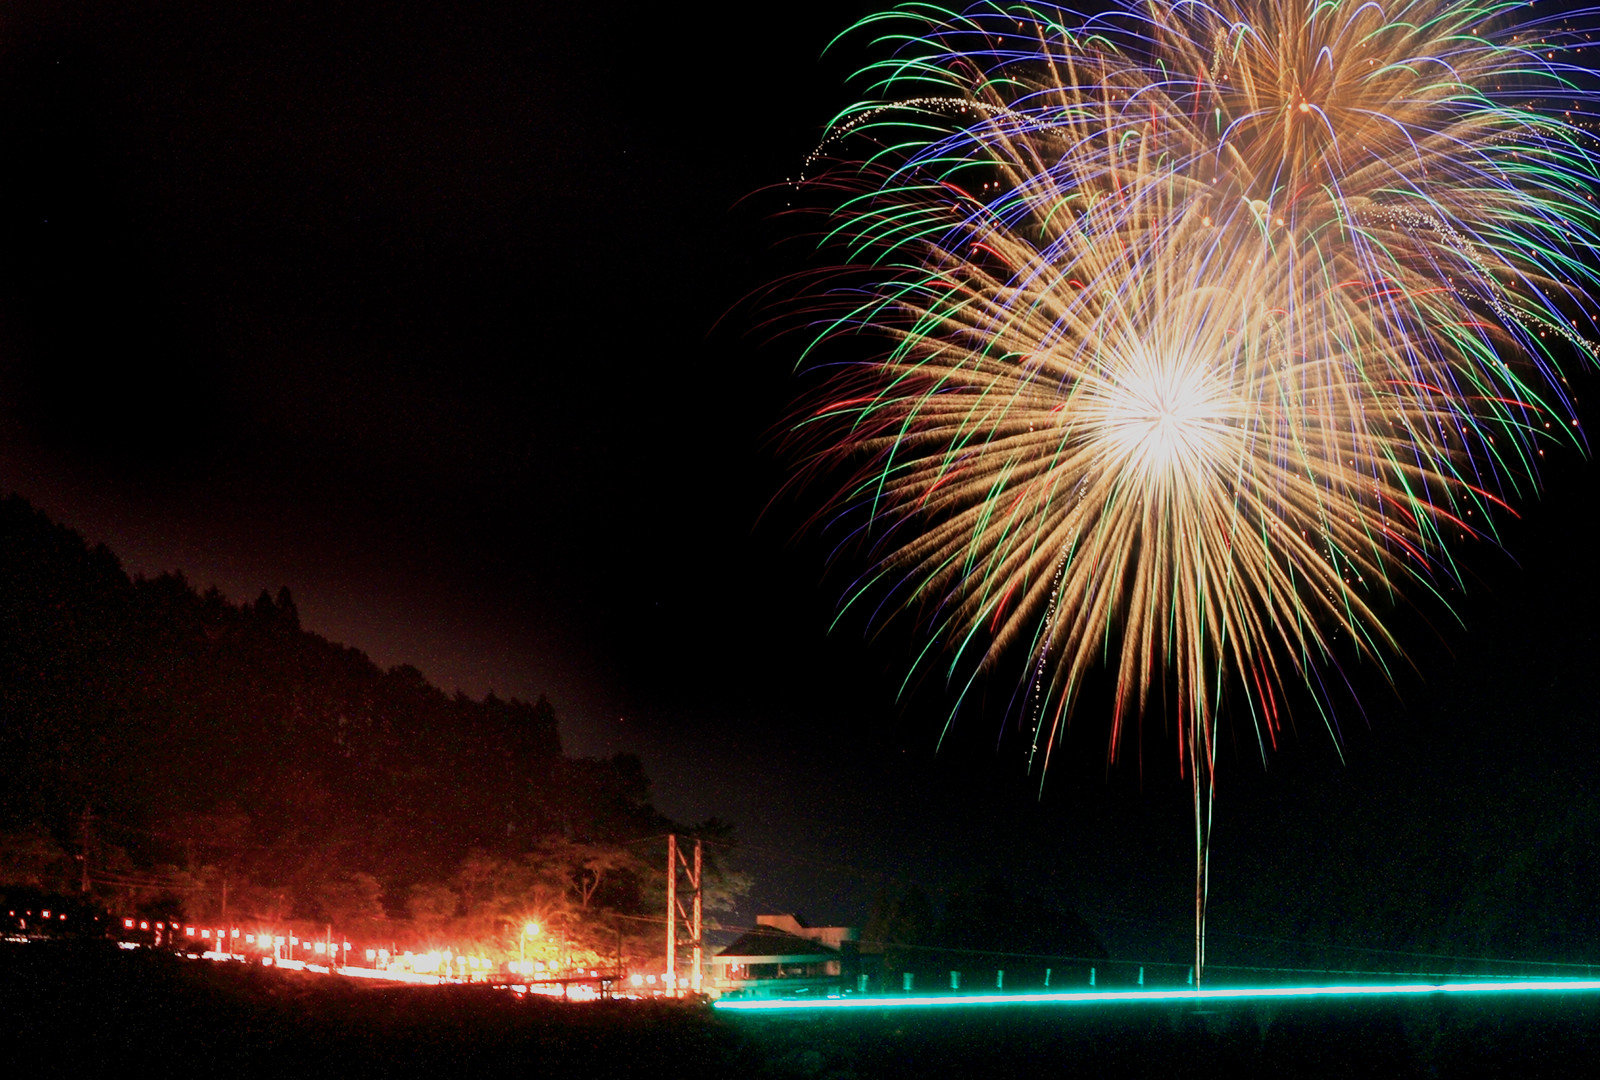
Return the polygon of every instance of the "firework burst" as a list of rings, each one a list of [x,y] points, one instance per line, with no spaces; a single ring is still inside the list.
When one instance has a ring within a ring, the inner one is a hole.
[[[1028,655],[1027,716],[1041,770],[1092,668],[1116,671],[1113,758],[1126,726],[1157,699],[1177,717],[1178,755],[1195,782],[1198,972],[1217,713],[1224,692],[1239,694],[1264,745],[1278,729],[1280,686],[1328,661],[1335,634],[1380,661],[1395,645],[1375,612],[1399,584],[1450,577],[1446,536],[1467,536],[1535,474],[1546,433],[1574,424],[1556,361],[1592,351],[1587,254],[1595,247],[1594,162],[1579,129],[1534,107],[1532,93],[1584,102],[1566,52],[1497,27],[1508,7],[1243,0],[1229,4],[1133,4],[1090,18],[1056,9],[988,6],[955,16],[920,6],[866,22],[897,44],[892,57],[867,69],[877,96],[837,120],[823,157],[861,148],[854,165],[821,170],[815,182],[843,188],[831,233],[868,284],[832,293],[838,309],[822,339],[872,329],[892,342],[887,355],[832,382],[836,394],[803,423],[820,458],[854,463],[837,506],[860,522],[874,567],[853,595],[889,591],[893,607],[919,611],[959,685],[1012,650]]]

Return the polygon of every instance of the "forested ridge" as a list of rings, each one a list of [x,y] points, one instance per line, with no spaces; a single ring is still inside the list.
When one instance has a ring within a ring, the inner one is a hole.
[[[149,908],[182,908],[190,918],[230,911],[264,918],[332,920],[495,939],[527,911],[566,926],[573,940],[632,936],[654,910],[658,838],[672,830],[727,841],[729,829],[715,820],[696,827],[670,822],[651,805],[648,780],[637,758],[581,759],[564,755],[551,702],[446,694],[410,665],[381,670],[365,654],[303,629],[289,588],[235,605],[213,588],[202,592],[178,573],[130,578],[111,551],[52,521],[19,496],[0,501],[0,877],[8,883],[75,890],[86,853],[93,889],[106,900]]]

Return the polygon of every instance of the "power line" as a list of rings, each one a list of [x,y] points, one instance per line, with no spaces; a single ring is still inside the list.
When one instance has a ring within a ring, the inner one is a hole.
[[[91,874],[89,880],[92,884],[123,888],[141,888],[180,892],[209,890],[210,886],[199,884],[182,884],[168,880],[144,880],[128,877],[114,877],[102,874]]]

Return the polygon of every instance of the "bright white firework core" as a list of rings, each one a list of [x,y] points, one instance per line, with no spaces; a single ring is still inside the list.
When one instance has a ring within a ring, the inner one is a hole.
[[[1195,357],[1162,357],[1141,348],[1120,371],[1109,373],[1114,380],[1106,389],[1104,434],[1126,469],[1150,479],[1195,467],[1206,457],[1206,444],[1213,438],[1222,420],[1223,398],[1218,380]]]

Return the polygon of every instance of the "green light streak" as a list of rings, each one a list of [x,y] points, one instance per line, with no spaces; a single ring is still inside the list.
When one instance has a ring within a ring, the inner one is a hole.
[[[1600,980],[1528,980],[1509,982],[1434,983],[1257,987],[1232,987],[1194,990],[1147,990],[932,996],[861,996],[815,999],[723,1000],[713,1003],[716,1010],[730,1012],[811,1012],[833,1010],[954,1008],[1041,1005],[1134,1004],[1368,997],[1413,997],[1433,995],[1488,995],[1578,993],[1600,992]]]

